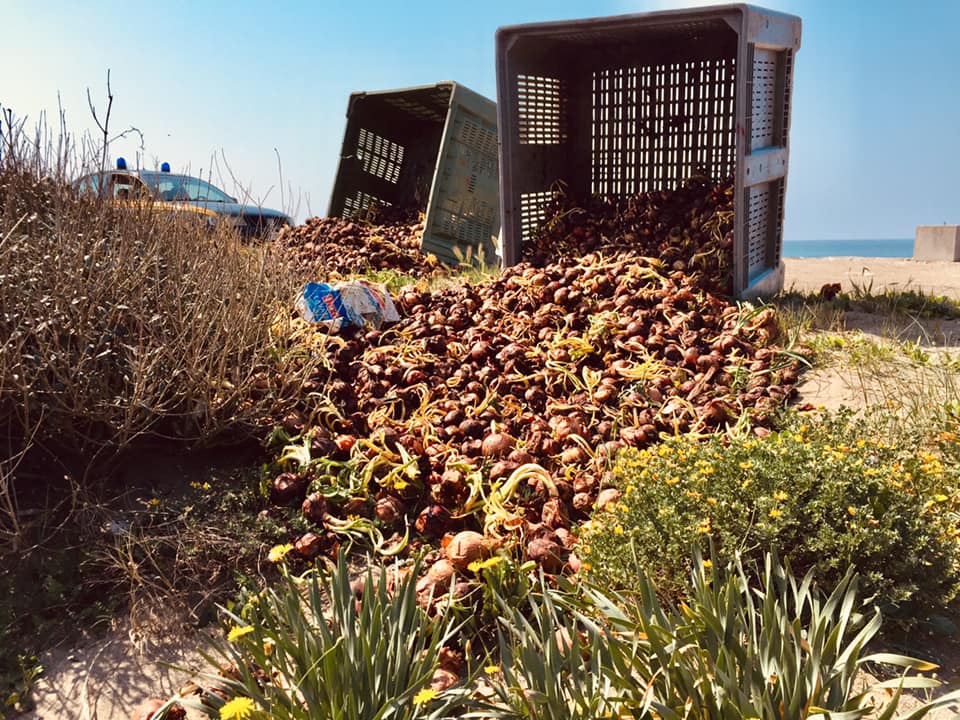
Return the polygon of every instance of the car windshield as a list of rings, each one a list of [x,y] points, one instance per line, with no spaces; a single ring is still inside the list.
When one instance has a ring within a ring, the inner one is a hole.
[[[235,202],[233,198],[214,186],[200,179],[188,176],[157,172],[140,172],[140,178],[147,183],[164,201],[194,201],[230,203]]]

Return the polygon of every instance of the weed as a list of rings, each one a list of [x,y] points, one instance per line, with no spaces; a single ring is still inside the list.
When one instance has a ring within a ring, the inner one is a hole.
[[[410,573],[397,567],[385,568],[376,576],[369,570],[357,595],[343,555],[330,576],[314,569],[299,577],[285,572],[279,586],[261,591],[234,612],[224,612],[226,643],[219,643],[207,657],[213,669],[225,660],[229,671],[209,676],[218,691],[205,693],[195,708],[213,718],[228,717],[233,708],[247,707],[252,712],[269,712],[271,718],[311,718],[350,717],[358,720],[390,717],[406,719],[445,717],[468,702],[465,693],[458,687],[438,689],[430,686],[445,656],[445,646],[451,643],[458,629],[449,619],[430,619],[416,603],[417,566]],[[457,677],[457,685],[470,679]]]

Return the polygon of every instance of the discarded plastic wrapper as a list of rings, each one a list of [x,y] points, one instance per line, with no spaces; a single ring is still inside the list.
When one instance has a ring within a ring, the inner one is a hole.
[[[392,299],[384,285],[374,285],[361,281],[350,281],[331,285],[324,283],[307,283],[295,306],[302,317],[310,322],[322,323],[335,331],[347,325],[378,327],[384,323],[397,322],[400,318]]]

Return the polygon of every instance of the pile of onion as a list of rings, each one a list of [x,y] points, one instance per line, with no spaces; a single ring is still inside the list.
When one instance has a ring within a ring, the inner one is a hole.
[[[412,545],[446,543],[443,561],[467,577],[484,534],[554,573],[571,561],[578,525],[599,505],[616,498],[606,471],[619,448],[655,444],[664,434],[720,432],[736,421],[764,432],[773,411],[793,395],[801,363],[777,347],[778,328],[773,310],[736,304],[719,291],[729,287],[732,185],[692,181],[674,193],[648,193],[617,203],[591,201],[577,209],[569,198],[557,198],[554,216],[525,248],[526,261],[485,280],[430,289],[425,283],[403,288],[395,298],[404,318],[389,329],[349,331],[324,343],[328,367],[312,379],[292,428],[309,436],[313,454],[374,469],[370,485],[355,498],[306,496],[310,478],[278,476],[273,496],[279,504],[302,504],[305,517],[316,529],[303,548],[311,553],[333,549],[345,518],[367,517],[388,535],[412,533]],[[453,540],[473,532],[461,553]],[[405,467],[402,484],[388,469]]]

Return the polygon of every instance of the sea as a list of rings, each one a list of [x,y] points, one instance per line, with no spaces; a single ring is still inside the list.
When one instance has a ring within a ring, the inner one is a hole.
[[[909,258],[913,256],[914,239],[868,239],[846,240],[784,240],[782,251],[782,257],[805,258],[838,257],[844,256],[890,258]]]

